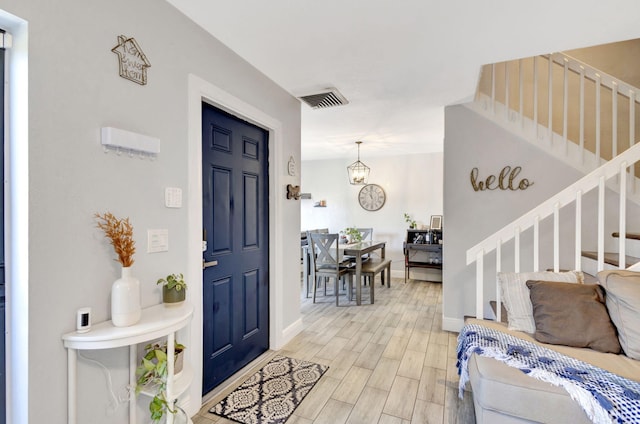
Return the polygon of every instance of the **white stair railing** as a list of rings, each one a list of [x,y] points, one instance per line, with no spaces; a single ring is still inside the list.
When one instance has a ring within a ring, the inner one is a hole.
[[[559,271],[560,257],[560,224],[559,215],[562,208],[575,203],[575,269],[580,271],[582,246],[581,234],[583,222],[582,215],[582,196],[594,188],[598,187],[597,214],[597,250],[598,254],[597,265],[599,271],[604,268],[604,230],[605,208],[605,191],[607,180],[617,177],[619,181],[620,208],[618,229],[621,235],[626,234],[627,179],[633,175],[627,170],[640,161],[640,145],[634,144],[633,146],[563,190],[507,225],[471,248],[467,250],[466,259],[467,265],[476,264],[476,318],[484,318],[484,258],[488,254],[496,250],[496,272],[500,272],[502,267],[502,245],[514,239],[514,270],[519,273],[521,266],[520,247],[520,236],[523,231],[533,228],[533,271],[539,271],[539,262],[538,253],[541,249],[539,223],[545,218],[553,215],[553,227],[552,246],[554,271]],[[624,237],[619,237],[619,261],[621,269],[625,267]],[[501,317],[500,292],[499,282],[497,282],[496,294],[498,321]]]
[[[553,54],[487,65],[483,69],[476,100],[488,101],[487,109],[495,115],[495,119],[520,124],[521,129],[529,132],[528,137],[550,145],[561,141],[564,145],[564,151],[568,152],[568,143],[573,142],[583,151],[579,156],[584,161],[585,153],[590,152],[598,158],[590,169],[597,167],[601,161],[606,161],[632,146],[636,139],[636,120],[637,88],[572,57],[562,53]],[[531,120],[534,125],[525,126],[525,120]]]

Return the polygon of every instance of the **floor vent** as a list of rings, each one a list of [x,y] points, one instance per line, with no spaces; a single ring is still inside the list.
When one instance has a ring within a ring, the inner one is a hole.
[[[348,104],[348,100],[335,88],[331,88],[319,93],[299,97],[299,99],[311,107],[315,109],[325,108],[338,106]]]

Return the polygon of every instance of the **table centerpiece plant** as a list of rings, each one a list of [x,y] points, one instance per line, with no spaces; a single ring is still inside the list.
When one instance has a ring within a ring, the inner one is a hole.
[[[361,242],[362,240],[362,234],[357,228],[353,227],[348,227],[344,230],[344,234],[348,237],[350,242]]]

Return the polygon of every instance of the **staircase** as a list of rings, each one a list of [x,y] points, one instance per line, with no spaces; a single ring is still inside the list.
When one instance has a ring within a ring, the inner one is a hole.
[[[619,253],[605,252],[602,269],[618,269],[623,268],[640,270],[640,234],[627,232],[623,240],[626,253],[624,263],[620,261]],[[595,275],[600,269],[597,268],[598,252],[594,251],[582,251],[582,271],[589,274]],[[610,235],[615,239],[620,239],[620,232],[614,232]]]
[[[503,247],[508,243],[513,246],[516,272],[521,272],[521,238],[532,239],[532,271],[540,271],[540,251],[553,251],[553,270],[558,272],[563,264],[571,263],[573,268],[592,274],[607,268],[640,267],[640,235],[627,232],[627,201],[640,206],[639,184],[636,176],[640,170],[640,146],[635,142],[639,138],[636,134],[637,89],[562,53],[484,66],[475,102],[468,106],[474,110],[587,175],[466,251],[467,265],[476,264],[476,316],[482,318],[485,314],[485,260],[489,254],[495,257],[495,270],[500,273]],[[562,229],[562,239],[559,216],[571,209],[573,214],[573,258],[560,258],[560,243],[566,243],[567,228]],[[617,207],[608,206],[604,195],[607,189],[613,190],[618,197]],[[594,230],[597,235],[596,240],[583,251],[583,234],[590,236]],[[609,228],[615,219],[617,231],[612,234],[613,239],[605,238],[605,217]],[[546,225],[552,225],[551,237],[541,237],[541,223],[547,218]],[[495,295],[498,302],[498,320],[500,316],[500,288],[498,284]],[[595,203],[591,198],[583,205],[584,196],[596,197]],[[605,245],[614,247],[615,253],[605,250]]]

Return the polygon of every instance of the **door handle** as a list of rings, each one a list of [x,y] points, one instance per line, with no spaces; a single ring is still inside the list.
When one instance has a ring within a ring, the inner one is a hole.
[[[210,268],[209,267],[217,266],[218,265],[218,261],[213,261],[205,262],[205,261],[203,258],[202,269]]]

